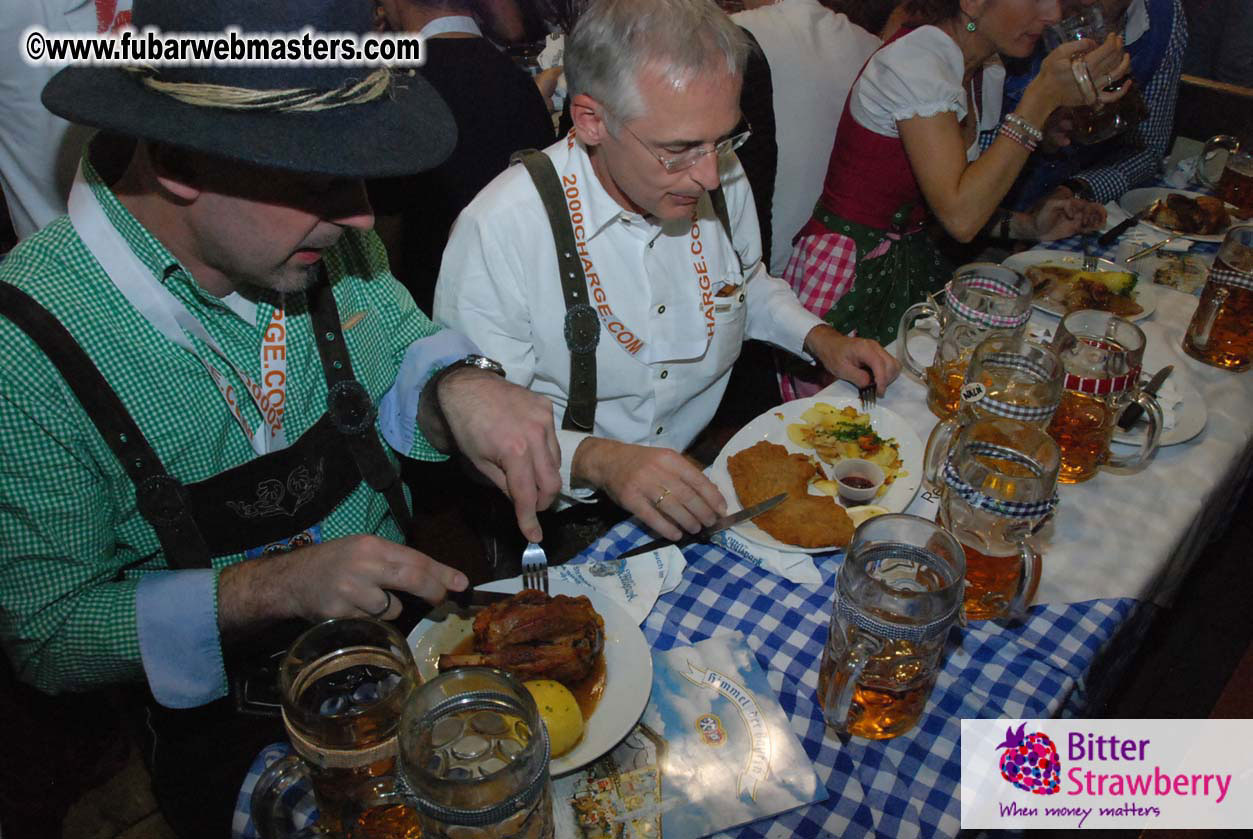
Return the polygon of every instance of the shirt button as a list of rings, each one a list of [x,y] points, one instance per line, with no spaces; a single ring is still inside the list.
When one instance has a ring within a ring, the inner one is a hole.
[[[657,311],[658,314],[664,314],[666,308],[664,304],[658,306]]]
[[[668,376],[668,370],[663,370],[660,374],[660,378],[665,380]]]
[[[662,426],[658,426],[656,430],[656,435],[660,435],[662,434],[664,429]]]

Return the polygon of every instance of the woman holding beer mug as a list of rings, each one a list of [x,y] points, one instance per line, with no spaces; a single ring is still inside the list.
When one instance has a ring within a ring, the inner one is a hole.
[[[1044,134],[1039,130],[1056,107],[1116,101],[1126,89],[1101,90],[1103,79],[1125,76],[1129,62],[1116,35],[1099,45],[1087,40],[1064,44],[1049,54],[1012,115],[999,113],[1004,75],[998,56],[1030,56],[1047,25],[1061,18],[1058,0],[907,0],[905,7],[919,25],[903,27],[871,57],[852,88],[840,122],[822,194],[813,217],[801,231],[784,275],[805,305],[840,329],[887,343],[893,339],[904,309],[940,287],[950,272],[922,227],[930,210],[949,234],[964,243],[984,229],[1003,237],[1050,240],[1097,228],[1105,221],[1102,207],[1075,198],[1047,202],[1034,214],[998,212],[999,204]],[[999,125],[999,137],[980,154],[978,132]],[[783,381],[784,397],[804,395],[808,388],[793,381]]]

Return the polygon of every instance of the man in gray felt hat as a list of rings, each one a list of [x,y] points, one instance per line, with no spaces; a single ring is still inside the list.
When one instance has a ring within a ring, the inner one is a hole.
[[[559,455],[548,401],[506,381],[500,368],[463,336],[434,326],[391,275],[373,225],[362,179],[411,173],[439,164],[454,146],[456,129],[443,102],[421,78],[374,66],[294,65],[187,65],[139,72],[115,67],[68,67],[48,82],[42,101],[57,115],[136,140],[120,177],[106,179],[85,153],[65,216],[25,240],[0,267],[0,636],[17,677],[51,694],[125,684],[145,685],[156,793],[180,834],[226,835],[228,811],[246,766],[217,758],[233,749],[243,759],[283,731],[273,719],[260,729],[235,712],[265,710],[248,658],[284,648],[261,636],[279,623],[352,616],[396,619],[405,593],[433,602],[468,585],[465,575],[405,546],[408,507],[390,448],[429,461],[457,449],[512,498],[522,533],[538,542],[536,510],[549,506],[559,488]],[[369,0],[282,2],[135,0],[133,25],[174,32],[357,32],[371,31]]]

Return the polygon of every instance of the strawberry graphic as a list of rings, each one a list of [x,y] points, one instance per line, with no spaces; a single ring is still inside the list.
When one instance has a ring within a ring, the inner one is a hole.
[[[1024,735],[1026,723],[1022,723],[1015,732],[1012,726],[1007,728],[1005,741],[996,747],[1004,749],[1000,758],[999,765],[1002,776],[1016,787],[1035,794],[1050,795],[1058,793],[1060,784],[1060,765],[1057,748],[1052,740],[1045,734],[1038,732]]]

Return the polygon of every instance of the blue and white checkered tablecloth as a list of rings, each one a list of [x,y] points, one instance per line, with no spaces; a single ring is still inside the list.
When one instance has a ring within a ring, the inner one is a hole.
[[[1035,607],[1024,622],[1007,627],[985,622],[954,630],[939,678],[919,727],[904,736],[887,741],[843,740],[826,730],[816,699],[817,677],[841,555],[821,557],[817,562],[825,582],[816,588],[794,584],[714,545],[695,545],[684,550],[689,564],[677,589],[662,596],[642,627],[652,647],[663,651],[733,630],[743,632],[829,793],[828,800],[723,834],[744,839],[785,836],[896,837],[954,836],[959,830],[959,736],[961,718],[1040,718],[1069,713],[1092,664],[1136,607],[1132,598]],[[587,559],[612,558],[649,538],[633,521],[618,526],[585,553]],[[266,749],[245,780],[235,821],[237,837],[255,837],[248,822],[247,801],[257,776],[278,752]],[[308,816],[311,794],[294,804]]]

